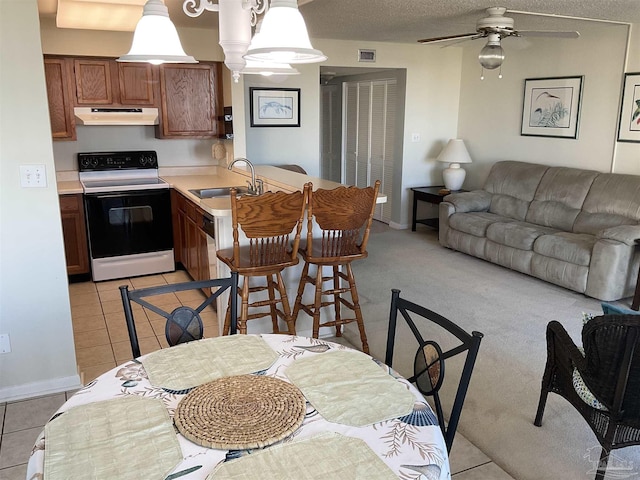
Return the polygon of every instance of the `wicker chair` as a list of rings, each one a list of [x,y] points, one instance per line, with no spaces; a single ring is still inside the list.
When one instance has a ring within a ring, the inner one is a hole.
[[[320,327],[335,327],[337,336],[341,336],[341,325],[356,321],[358,326],[364,353],[369,351],[355,280],[351,266],[351,262],[368,257],[366,248],[380,184],[377,180],[373,187],[360,188],[354,187],[341,187],[331,190],[319,189],[314,192],[310,191],[308,197],[307,220],[307,242],[300,250],[305,262],[301,276],[292,316],[295,322],[301,309],[313,318],[313,338],[318,338]],[[321,307],[334,305],[335,318],[320,324],[320,315]],[[302,299],[307,283],[315,286],[314,302],[310,304],[303,304]],[[341,314],[341,304],[354,312],[354,318],[343,318]],[[333,270],[332,276],[327,277],[323,276],[323,266],[331,266]],[[322,232],[320,240],[313,237],[314,222]],[[309,276],[309,265],[316,265],[316,276]],[[333,280],[332,289],[323,290],[323,283]],[[350,292],[351,302],[340,295]],[[322,296],[333,296],[332,301],[323,301]],[[348,281],[348,287],[341,287],[341,280]],[[346,273],[340,270],[341,266],[345,268]]]
[[[306,205],[306,199],[311,187],[310,183],[304,185],[304,190],[291,193],[279,192],[268,192],[258,196],[237,196],[234,188],[230,193],[233,228],[233,247],[218,251],[216,256],[232,270],[245,278],[239,291],[242,301],[238,323],[238,333],[247,334],[247,321],[271,315],[274,333],[280,333],[278,318],[284,319],[289,334],[295,335],[295,324],[293,320],[285,286],[281,273],[286,268],[299,263],[298,250]],[[250,293],[268,290],[268,299],[249,302]],[[267,284],[250,286],[250,280],[254,277],[265,277]],[[228,334],[230,326],[229,313],[225,317],[223,335]],[[240,246],[240,229],[250,242],[246,245]],[[249,314],[249,308],[262,307],[269,307],[268,311],[260,310]],[[282,304],[282,309],[278,309],[278,304]]]
[[[414,375],[407,379],[413,383],[423,395],[433,397],[439,425],[444,437],[448,452],[450,452],[482,338],[482,333],[474,331],[470,334],[446,318],[428,309],[400,297],[400,290],[392,288],[392,294],[386,350],[385,362],[389,367],[393,366],[395,340],[398,312],[403,318],[416,339],[418,346],[414,359]],[[466,352],[464,363],[459,379],[454,401],[446,423],[439,393],[444,380],[445,370],[445,360]],[[435,340],[424,340],[423,335],[427,336],[427,330],[430,338],[441,338],[443,343],[455,346],[444,352]],[[407,345],[403,342],[401,348],[406,351]],[[418,325],[424,328],[422,333]]]
[[[216,300],[224,292],[228,291],[230,298],[235,300],[230,303],[227,315],[234,320],[231,326],[231,332],[236,334],[237,286],[237,274],[232,273],[230,277],[201,281],[186,282],[131,290],[125,285],[119,287],[132,350],[133,358],[139,357],[141,353],[134,318],[132,303],[137,304],[161,316],[166,319],[165,334],[169,346],[200,339],[203,337],[204,328],[200,314]],[[198,306],[194,307],[183,305],[168,313],[162,305],[160,299],[166,299],[167,294],[187,291],[197,291],[202,294],[202,298],[196,295]],[[146,299],[156,297],[155,302]],[[210,292],[207,296],[202,292]],[[144,316],[142,310],[140,314]]]
[[[604,479],[610,452],[614,449],[640,444],[640,349],[636,350],[640,341],[640,317],[636,315],[604,315],[590,319],[582,329],[583,355],[560,323],[553,321],[547,325],[547,348],[548,354],[537,413],[533,424],[540,427],[548,394],[552,392],[564,397],[584,418],[603,448],[595,479],[600,480]],[[578,371],[589,391],[600,404],[597,408],[586,403],[578,394],[573,385],[574,368]]]

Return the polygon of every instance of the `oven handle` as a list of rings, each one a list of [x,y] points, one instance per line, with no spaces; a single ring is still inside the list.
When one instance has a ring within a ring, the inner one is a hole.
[[[110,193],[84,193],[85,197],[89,197],[99,199],[117,198],[124,197],[139,196],[162,195],[167,193],[167,189],[148,189],[146,190],[122,191]]]

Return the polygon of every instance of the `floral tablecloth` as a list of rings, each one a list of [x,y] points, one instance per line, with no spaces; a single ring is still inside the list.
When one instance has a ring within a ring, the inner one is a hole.
[[[356,427],[326,421],[308,401],[306,415],[301,427],[280,443],[290,442],[316,436],[324,432],[334,432],[346,436],[363,440],[374,453],[401,479],[443,480],[451,478],[445,443],[435,415],[422,396],[410,383],[380,362],[370,359],[408,389],[416,397],[412,413],[400,418],[383,421],[362,427]],[[137,359],[119,366],[100,376],[75,393],[59,410],[53,418],[74,407],[115,398],[133,395],[161,400],[172,418],[179,401],[189,392],[168,390],[150,384],[143,363]],[[259,335],[278,355],[277,359],[268,369],[258,372],[288,381],[286,374],[287,367],[300,359],[341,351],[351,350],[344,346],[320,339],[283,335]],[[175,431],[183,456],[182,462],[167,476],[165,480],[204,480],[220,463],[241,457],[253,452],[246,450],[221,450],[202,447],[191,442]],[[37,439],[32,451],[27,470],[27,480],[45,479],[44,466],[46,439],[43,431]],[[365,402],[360,408],[368,408]]]

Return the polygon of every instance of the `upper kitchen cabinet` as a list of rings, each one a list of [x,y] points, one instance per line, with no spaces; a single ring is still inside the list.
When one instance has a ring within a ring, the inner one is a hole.
[[[103,106],[107,105],[138,106],[154,106],[153,71],[151,65],[146,63],[120,63],[112,59],[103,59],[87,57],[73,59],[76,93],[76,104],[80,106]]]
[[[45,58],[44,62],[48,101],[52,136],[54,140],[76,140],[76,130],[72,110],[73,103],[72,98],[74,95],[72,91],[72,66],[68,59],[60,58]]]
[[[164,64],[159,66],[161,109],[160,123],[156,128],[156,138],[209,138],[216,137],[224,132],[221,120],[223,111],[221,77],[221,62],[201,62],[197,64]]]

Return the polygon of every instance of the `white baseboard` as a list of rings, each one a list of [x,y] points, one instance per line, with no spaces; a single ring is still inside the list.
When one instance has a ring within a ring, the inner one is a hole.
[[[4,402],[20,400],[78,389],[82,386],[79,375],[71,375],[73,376],[63,377],[9,387],[0,388],[0,403]]]
[[[408,229],[410,225],[406,224],[402,224],[391,221],[389,223],[389,227],[393,229],[402,230]]]

